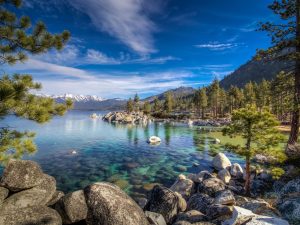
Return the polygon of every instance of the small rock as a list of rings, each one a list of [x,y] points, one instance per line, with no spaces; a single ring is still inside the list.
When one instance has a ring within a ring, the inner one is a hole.
[[[214,197],[216,192],[225,190],[225,185],[222,180],[221,180],[217,178],[210,178],[203,181],[203,182],[199,184],[198,189],[199,192],[202,193],[209,195],[209,196]]]
[[[124,192],[120,188],[115,185],[108,183],[104,182],[100,182],[88,186],[84,189],[84,193],[86,201],[88,208],[88,212],[86,221],[87,225],[101,224],[110,225],[138,225],[149,225],[148,221],[144,213],[140,207]]]
[[[231,176],[228,170],[226,169],[222,169],[224,170],[220,170],[218,173],[218,178],[222,180],[225,184],[228,184],[231,178]]]
[[[182,177],[179,177],[175,182],[170,188],[170,190],[180,193],[186,200],[191,194],[193,189],[193,185],[194,185],[193,181],[189,179],[182,179]]]
[[[17,160],[12,159],[8,163],[5,168],[0,182],[0,186],[4,187],[10,190],[11,191],[19,191],[37,186],[41,183],[44,176],[44,175],[39,165],[35,162],[27,160]]]
[[[70,224],[86,219],[87,215],[87,207],[83,191],[79,190],[71,193],[69,193],[60,199],[55,206],[55,209],[58,211],[62,218],[62,220],[64,224]]]
[[[65,194],[61,191],[56,191],[52,197],[52,199],[45,205],[50,206],[51,206],[58,202],[64,195]]]
[[[3,201],[7,198],[9,194],[9,190],[3,187],[0,187],[0,205],[1,205]]]
[[[213,165],[216,170],[220,170],[225,169],[231,166],[231,162],[230,161],[226,156],[226,155],[222,153],[218,153],[214,158],[213,161]]]
[[[10,210],[5,213],[4,212],[0,212],[0,224],[3,225],[62,225],[62,221],[60,215],[54,210],[45,206],[31,206],[31,207],[16,209],[18,210]]]
[[[234,205],[235,203],[235,198],[233,194],[230,190],[225,190],[223,191],[217,192],[216,195],[214,202],[214,204],[229,205]]]
[[[210,173],[207,171],[201,171],[200,173],[196,174],[189,174],[188,177],[190,179],[194,182],[197,183],[199,183],[205,180],[210,178],[214,178],[214,176]]]
[[[164,219],[165,219],[166,223],[170,223],[173,221],[179,210],[178,201],[179,201],[178,196],[178,195],[174,193],[174,192],[167,188],[162,186],[155,186],[152,191],[150,197],[150,198],[144,209],[145,210],[155,212],[163,215]]]
[[[186,221],[192,223],[200,222],[202,221],[206,221],[207,219],[207,218],[204,214],[199,211],[195,210],[191,210],[183,213],[180,213],[178,214],[176,219],[178,220],[176,221]]]
[[[186,200],[184,199],[180,193],[176,192],[174,193],[177,195],[178,199],[178,207],[179,211],[183,212],[184,211],[186,210],[187,206]]]
[[[230,171],[231,175],[237,178],[238,179],[242,179],[244,175],[244,173],[243,169],[238,163],[234,163],[231,167]]]
[[[146,198],[138,198],[136,201],[138,205],[142,208],[144,208],[148,201]]]
[[[205,214],[206,212],[207,207],[213,203],[214,199],[209,196],[205,194],[202,194],[199,193],[192,195],[188,201],[187,206],[187,210],[195,210],[200,211],[200,212]]]
[[[213,205],[208,206],[206,210],[206,214],[209,218],[209,220],[213,220],[222,217],[221,220],[223,220],[223,221],[230,218],[232,215],[233,210],[232,207],[224,205],[217,204],[213,204]]]
[[[180,172],[186,172],[187,170],[187,168],[185,166],[179,165],[177,167],[176,165],[176,170]]]
[[[166,225],[165,219],[164,218],[161,214],[153,212],[147,211],[145,211],[145,214],[147,218],[151,225]]]

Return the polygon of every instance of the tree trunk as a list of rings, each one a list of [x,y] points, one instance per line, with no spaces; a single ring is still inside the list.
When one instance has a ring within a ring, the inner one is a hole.
[[[246,174],[245,189],[245,193],[248,197],[249,196],[251,195],[250,188],[250,179],[251,175],[250,164],[250,158],[248,155],[246,158]]]
[[[292,115],[291,126],[291,130],[288,142],[288,144],[293,145],[297,143],[299,132],[299,119],[300,113],[299,109],[300,101],[300,64],[299,60],[296,60],[295,76],[294,91],[294,105]],[[298,41],[296,48],[296,51],[299,55],[300,53],[300,8],[300,0],[297,0],[296,5],[296,19],[297,23],[296,34],[296,38]]]

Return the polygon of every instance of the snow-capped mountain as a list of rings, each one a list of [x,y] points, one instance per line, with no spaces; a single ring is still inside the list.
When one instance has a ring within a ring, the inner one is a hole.
[[[67,99],[71,99],[73,102],[73,109],[78,110],[116,110],[123,109],[125,108],[126,100],[121,99],[117,98],[111,99],[105,99],[101,97],[99,97],[95,95],[76,95],[72,94],[54,95],[36,94],[39,96],[45,97],[49,97],[55,99],[56,102],[61,103],[65,102]]]

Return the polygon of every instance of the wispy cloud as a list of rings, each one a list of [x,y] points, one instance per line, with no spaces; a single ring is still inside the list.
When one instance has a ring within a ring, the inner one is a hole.
[[[43,85],[42,93],[53,94],[73,93],[76,94],[95,94],[107,98],[123,96],[125,98],[137,92],[140,93],[150,93],[164,91],[171,88],[175,88],[181,86],[193,85],[193,83],[188,82],[189,78],[193,78],[195,74],[185,70],[149,72],[121,72],[117,71],[104,73],[81,69],[68,66],[63,66],[51,63],[48,63],[33,59],[23,64],[18,64],[13,68],[14,72],[29,72],[34,76],[35,80],[41,82]],[[54,75],[56,79],[52,79]]]
[[[145,0],[87,0],[83,1],[79,0],[69,0],[69,3],[77,9],[88,15],[96,28],[107,33],[116,38],[136,52],[143,55],[152,53],[156,51],[154,46],[153,33],[156,29],[155,24],[150,19],[145,11],[146,9],[143,8]]]
[[[208,42],[210,43],[202,44],[195,45],[196,48],[208,49],[214,51],[221,51],[234,48],[238,47],[242,44],[236,43],[228,43],[212,42]]]

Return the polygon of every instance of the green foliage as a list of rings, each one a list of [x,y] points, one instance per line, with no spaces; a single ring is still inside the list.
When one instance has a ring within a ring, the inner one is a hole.
[[[272,178],[278,180],[283,174],[284,176],[285,171],[281,168],[279,167],[275,167],[271,169],[271,172]]]
[[[174,105],[174,100],[172,94],[169,92],[167,92],[165,98],[166,98],[164,104],[164,108],[165,112],[170,113],[172,112]]]
[[[153,102],[153,108],[154,112],[158,112],[161,111],[161,104],[157,97],[156,97]]]
[[[32,27],[29,16],[17,17],[15,13],[6,9],[5,6],[20,7],[23,0],[0,0],[0,64],[14,64],[19,61],[23,61],[27,59],[28,55],[41,54],[53,48],[58,50],[62,49],[70,35],[68,31],[65,31],[60,34],[50,34],[47,30],[45,25],[41,22]],[[30,75],[24,75],[16,74],[12,76],[4,74],[0,78],[0,120],[3,120],[7,115],[12,115],[34,121],[40,123],[48,122],[54,115],[63,115],[67,109],[72,108],[72,103],[69,99],[63,104],[57,104],[53,99],[39,96],[32,94],[36,91],[41,89],[41,84],[35,83]],[[25,154],[36,152],[36,147],[33,141],[34,134],[28,131],[22,132],[12,130],[8,127],[0,127],[0,163],[10,158],[18,158]]]
[[[151,112],[151,106],[149,102],[150,101],[146,101],[143,106],[143,112],[147,115],[149,115]]]
[[[240,135],[247,140],[245,146],[236,145],[231,149],[235,152],[246,157],[246,181],[245,188],[247,193],[250,193],[250,163],[253,158],[256,154],[261,154],[275,159],[275,161],[280,162],[284,161],[286,157],[284,152],[280,150],[276,150],[276,148],[284,139],[283,135],[281,135],[276,127],[279,123],[275,116],[266,109],[258,110],[256,106],[252,105],[247,105],[246,107],[238,110],[233,111],[232,116],[232,123],[223,129],[223,134],[232,137]]]
[[[140,110],[139,105],[140,98],[139,97],[137,93],[136,93],[134,97],[134,107],[135,111],[139,111]]]
[[[14,64],[18,61],[23,61],[27,59],[27,53],[34,54],[38,54],[43,53],[47,51],[52,48],[60,50],[68,40],[70,36],[70,32],[65,31],[60,34],[53,35],[48,32],[44,23],[39,22],[34,26],[32,27],[30,18],[27,16],[23,16],[19,18],[12,12],[6,9],[5,6],[10,4],[17,7],[20,7],[22,2],[21,0],[2,0],[0,3],[0,64],[8,63],[9,64]],[[30,35],[27,31],[31,31]]]
[[[131,98],[127,101],[126,106],[126,108],[127,112],[133,112],[134,108],[134,103]]]
[[[194,105],[195,105],[198,112],[202,114],[202,118],[204,118],[204,114],[206,109],[208,105],[208,98],[206,92],[206,88],[202,88],[198,90],[197,90],[194,97]]]

